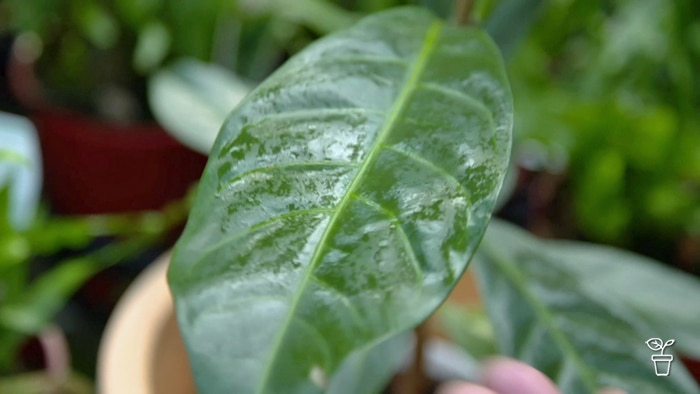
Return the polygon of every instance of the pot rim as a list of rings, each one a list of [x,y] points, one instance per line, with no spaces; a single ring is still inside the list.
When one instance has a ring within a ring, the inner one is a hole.
[[[169,251],[162,255],[140,274],[124,294],[115,308],[103,334],[98,354],[96,384],[98,393],[107,394],[148,394],[148,389],[151,385],[151,378],[149,371],[156,356],[157,344],[164,323],[171,317],[173,310],[173,303],[167,283],[166,277],[171,255]]]

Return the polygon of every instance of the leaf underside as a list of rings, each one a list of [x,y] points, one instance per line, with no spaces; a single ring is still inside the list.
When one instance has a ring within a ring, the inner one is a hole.
[[[343,384],[334,384],[336,374],[347,380],[351,369],[338,370],[350,355],[364,354],[383,369],[371,347],[419,324],[442,302],[466,267],[484,232],[507,167],[510,147],[512,109],[509,89],[499,53],[488,37],[478,30],[450,27],[420,8],[404,8],[369,16],[354,27],[322,39],[290,60],[252,93],[230,114],[215,143],[186,230],[176,246],[169,279],[199,393],[313,393],[323,391],[325,380],[333,393],[347,392]]]
[[[490,316],[500,353],[522,360],[544,372],[557,383],[563,393],[597,393],[602,387],[615,387],[630,393],[696,393],[698,389],[678,359],[673,363],[671,376],[657,378],[651,358],[652,353],[646,345],[648,339],[658,334],[653,326],[639,316],[631,315],[625,305],[618,302],[616,296],[600,298],[586,288],[571,261],[581,263],[576,259],[577,249],[583,249],[584,243],[567,251],[556,241],[540,241],[512,225],[492,220],[477,255],[475,267],[481,291]],[[615,253],[599,254],[601,261],[613,265],[618,262]],[[635,286],[635,282],[627,282],[627,286]],[[647,292],[654,292],[654,288],[646,288]]]

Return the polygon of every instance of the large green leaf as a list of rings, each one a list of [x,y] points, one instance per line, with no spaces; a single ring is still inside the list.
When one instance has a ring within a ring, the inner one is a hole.
[[[481,291],[494,327],[496,340],[502,353],[525,361],[541,370],[557,382],[564,393],[595,393],[598,389],[608,386],[624,389],[629,393],[698,393],[698,388],[678,359],[672,366],[672,374],[667,377],[656,377],[651,353],[645,344],[646,340],[666,334],[658,331],[642,317],[631,315],[613,292],[609,292],[610,297],[599,297],[588,292],[593,285],[602,288],[610,284],[605,282],[583,283],[592,276],[580,276],[572,267],[583,262],[575,255],[580,252],[575,248],[565,251],[558,246],[553,248],[551,241],[540,241],[513,226],[494,221],[490,225],[479,250],[476,267]],[[654,287],[647,287],[647,283],[635,283],[633,275],[628,281],[617,281],[616,286],[644,286],[634,291],[658,292]],[[598,257],[610,267],[618,263],[619,253],[598,253]],[[599,267],[602,275],[610,268]],[[659,283],[667,278],[659,276]],[[670,284],[666,282],[660,291]]]
[[[677,340],[674,349],[700,360],[700,337],[697,333],[700,329],[700,280],[644,257],[610,247],[565,241],[550,242],[548,249],[569,273],[576,278],[583,291],[600,301],[615,306],[619,313],[643,320],[652,326],[654,335]]]
[[[405,8],[370,16],[351,29],[326,37],[298,54],[248,96],[227,119],[210,156],[186,230],[177,245],[169,275],[179,321],[200,393],[320,393],[319,375],[331,379],[347,357],[419,324],[442,302],[464,270],[484,231],[509,162],[512,110],[509,90],[499,53],[489,38],[479,30],[450,27],[420,8]]]

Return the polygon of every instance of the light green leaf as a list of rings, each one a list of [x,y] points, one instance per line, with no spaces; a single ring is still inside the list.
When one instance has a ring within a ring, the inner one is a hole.
[[[495,336],[501,353],[520,359],[541,370],[556,382],[564,393],[594,393],[602,387],[616,387],[630,393],[697,393],[698,387],[678,360],[672,367],[673,373],[668,377],[656,377],[650,351],[644,343],[650,338],[662,335],[640,316],[632,316],[611,292],[608,297],[599,297],[610,283],[589,282],[572,268],[577,249],[550,249],[550,242],[540,241],[511,225],[492,221],[481,245],[475,265],[480,287],[495,331]],[[617,262],[617,255],[603,253],[598,256],[609,268],[598,267],[604,277]],[[624,285],[629,287],[642,286],[635,291],[657,292],[652,288],[625,279]],[[595,297],[588,291],[595,286],[600,290]]]
[[[599,301],[615,307],[621,314],[644,320],[650,325],[655,336],[677,339],[674,349],[700,360],[700,337],[698,333],[700,325],[700,281],[696,278],[660,264],[650,259],[621,250],[604,246],[562,241],[549,243],[549,250],[568,272],[575,277],[584,291]]]
[[[12,231],[23,231],[30,227],[34,219],[39,203],[42,179],[40,146],[35,128],[29,120],[23,117],[8,113],[0,112],[0,232],[4,229]]]
[[[87,40],[98,48],[104,50],[110,49],[114,47],[118,40],[120,32],[120,28],[117,21],[107,8],[98,3],[87,2],[77,4],[74,10],[74,16],[77,26]]]
[[[423,9],[404,8],[370,16],[351,29],[324,38],[290,60],[243,101],[227,119],[210,156],[185,232],[176,247],[168,278],[175,297],[178,318],[200,393],[321,393],[314,376],[334,376],[348,355],[418,325],[442,302],[465,269],[483,233],[508,166],[512,109],[509,89],[499,52],[482,31],[448,26]]]
[[[4,376],[0,377],[0,392],[4,393],[27,394],[44,394],[48,392],[57,392],[75,394],[89,394],[93,393],[93,384],[86,378],[73,372],[60,387],[55,387],[51,383],[51,377],[42,372],[31,372],[16,375]]]
[[[6,149],[0,149],[0,163],[6,163],[19,165],[24,166],[30,166],[31,164],[27,157],[21,154],[12,150]]]
[[[140,73],[145,74],[152,71],[158,67],[166,56],[170,45],[170,35],[166,26],[162,23],[157,21],[153,21],[142,28],[138,35],[138,38],[132,60],[135,70]]]
[[[304,26],[321,35],[330,33],[351,26],[357,19],[357,15],[350,12],[328,0],[297,0],[293,1],[283,0],[242,0],[239,5],[241,11],[250,16],[274,16],[282,20]]]
[[[149,102],[156,119],[172,136],[187,146],[201,153],[208,154],[227,115],[245,96],[250,90],[249,86],[225,69],[218,66],[197,61],[193,59],[184,59],[159,72],[152,77],[149,83]]]
[[[0,326],[18,332],[29,335],[34,335],[46,326],[63,307],[67,301],[80,287],[84,282],[98,272],[122,261],[142,250],[154,240],[148,238],[143,238],[114,243],[104,247],[89,255],[63,261],[34,281],[21,297],[11,303],[0,305]]]

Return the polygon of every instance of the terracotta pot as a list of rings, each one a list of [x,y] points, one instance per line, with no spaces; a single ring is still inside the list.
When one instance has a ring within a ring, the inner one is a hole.
[[[145,270],[126,292],[111,317],[104,334],[98,358],[97,375],[98,392],[102,394],[192,394],[196,392],[187,359],[186,352],[175,319],[173,305],[166,279],[166,273],[170,258],[170,254],[165,254]]]
[[[90,214],[153,210],[160,208],[169,202],[183,197],[192,183],[198,180],[206,163],[206,157],[185,147],[171,137],[154,123],[124,126],[109,123],[72,112],[43,110],[33,113],[32,118],[38,130],[44,164],[45,192],[54,210],[59,213],[70,214]]]

